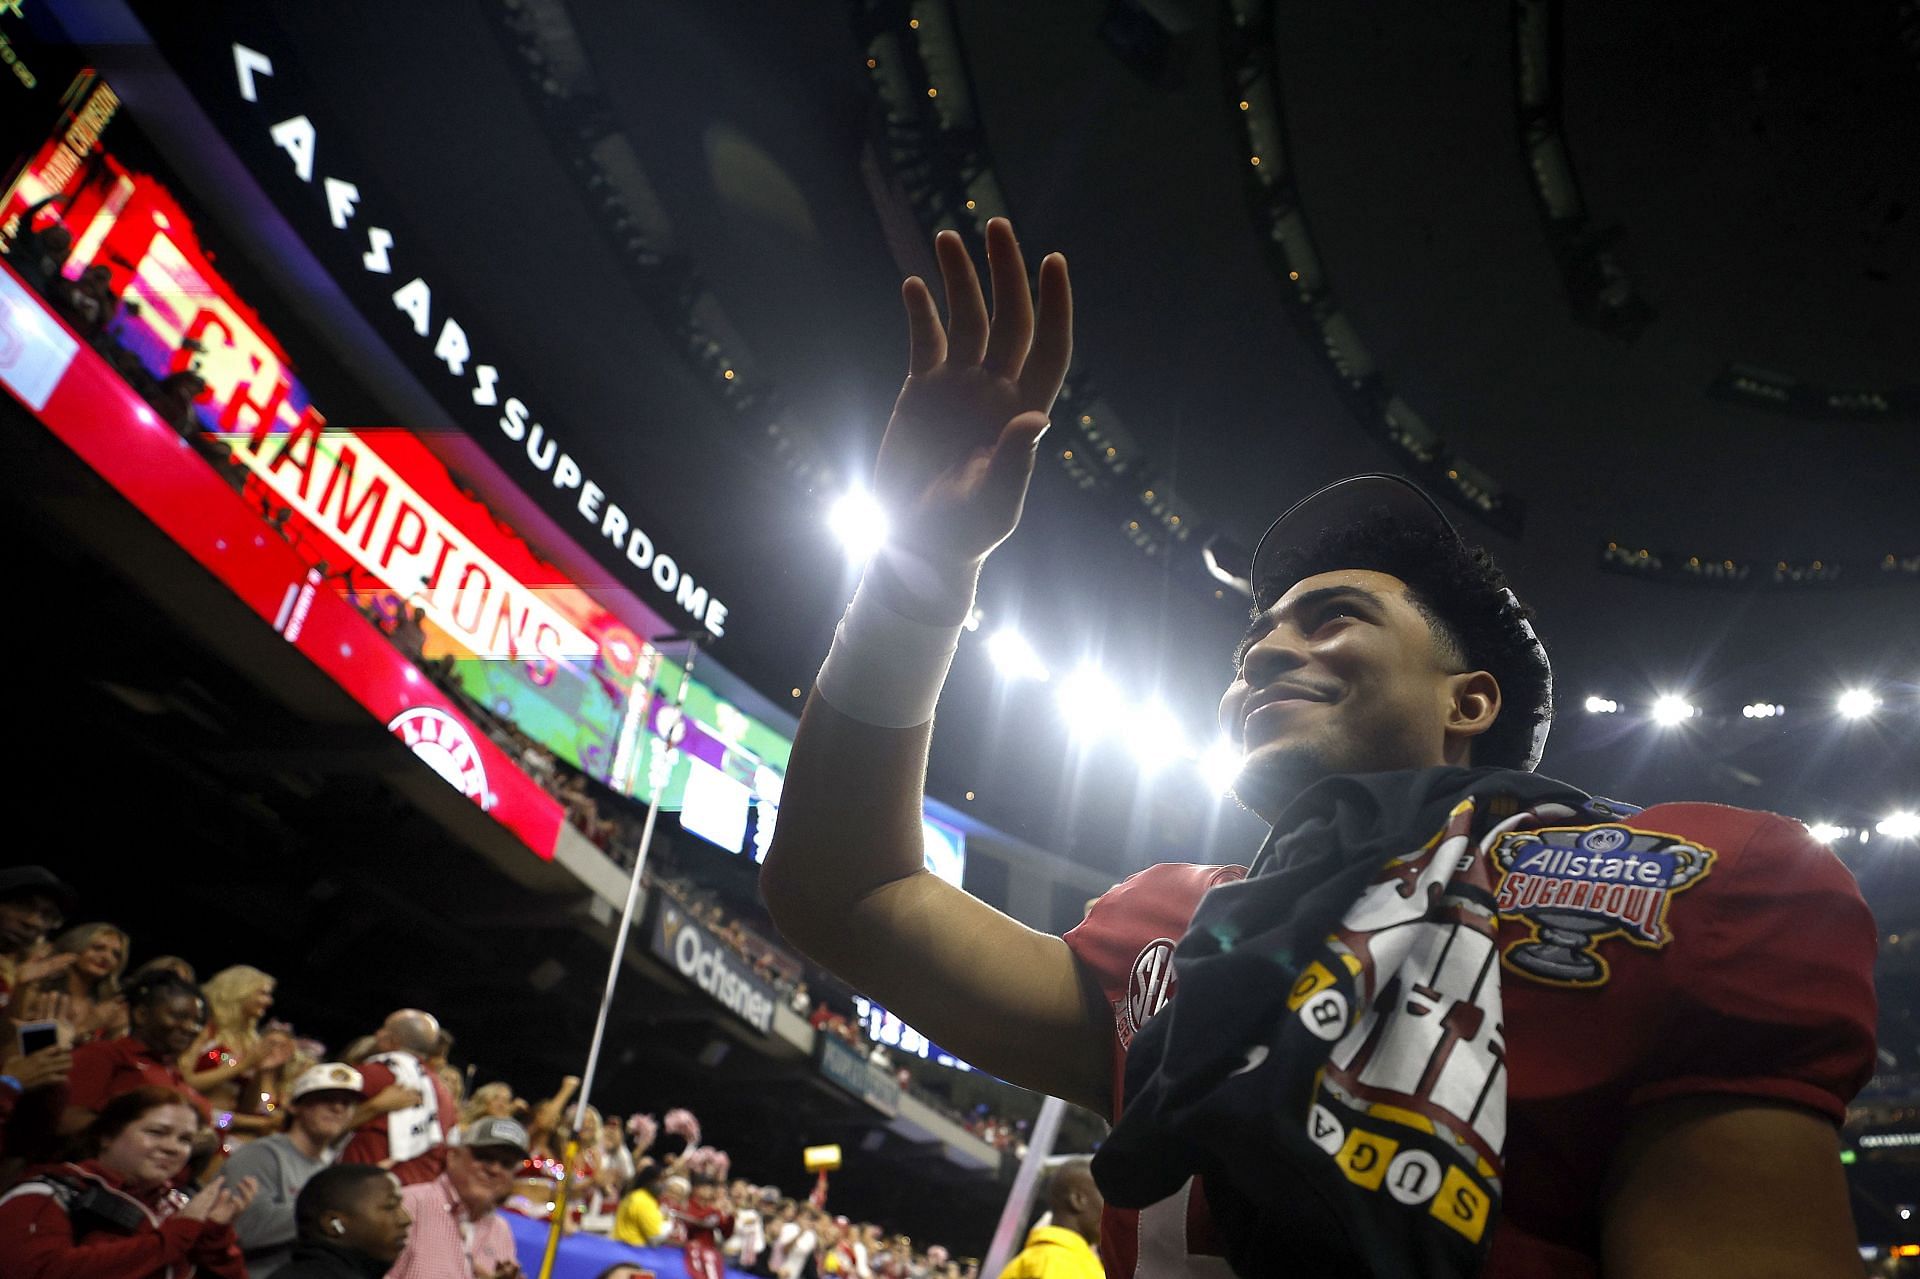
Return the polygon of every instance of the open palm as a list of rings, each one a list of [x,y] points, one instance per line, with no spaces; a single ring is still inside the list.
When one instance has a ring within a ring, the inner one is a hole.
[[[875,491],[893,523],[892,545],[937,567],[974,565],[1011,534],[1020,517],[1041,437],[1072,356],[1072,300],[1065,257],[1051,253],[1041,264],[1037,314],[1020,248],[1008,220],[990,220],[986,236],[995,307],[990,317],[978,277],[959,234],[943,231],[934,242],[950,310],[945,328],[926,282],[914,276],[902,286],[910,333],[909,375],[893,410],[875,469]]]

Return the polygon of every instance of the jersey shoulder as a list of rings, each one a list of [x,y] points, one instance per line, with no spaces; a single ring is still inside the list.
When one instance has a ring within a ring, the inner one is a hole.
[[[1184,934],[1202,898],[1213,887],[1245,878],[1246,867],[1182,863],[1160,863],[1135,873],[1094,901],[1083,921],[1063,936],[1071,950],[1099,979],[1111,998],[1117,988],[1125,988],[1128,973],[1144,950],[1163,940],[1168,953]]]
[[[1672,905],[1667,923],[1673,938],[1665,984],[1675,1017],[1648,1063],[1650,1079],[1635,1095],[1638,1103],[1693,1093],[1742,1093],[1793,1101],[1838,1118],[1874,1069],[1877,1012],[1873,976],[1878,941],[1876,924],[1850,869],[1799,822],[1776,814],[1709,804],[1655,805],[1630,820],[1631,826],[1680,838],[1713,854],[1701,881]]]

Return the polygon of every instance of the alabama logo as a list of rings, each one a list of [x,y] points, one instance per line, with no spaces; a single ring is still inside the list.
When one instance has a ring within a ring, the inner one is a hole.
[[[483,762],[472,737],[460,720],[434,707],[415,707],[396,716],[387,727],[446,782],[488,811],[492,808],[496,798],[489,790]]]
[[[1601,940],[1617,936],[1643,948],[1661,949],[1672,939],[1666,916],[1673,895],[1702,880],[1712,867],[1714,851],[1668,836],[1617,825],[1547,828],[1506,835],[1493,852],[1503,876],[1497,898],[1500,914],[1521,919],[1532,927],[1532,938],[1506,946],[1502,960],[1510,970],[1550,984],[1597,986],[1607,982],[1611,970],[1596,947]]]

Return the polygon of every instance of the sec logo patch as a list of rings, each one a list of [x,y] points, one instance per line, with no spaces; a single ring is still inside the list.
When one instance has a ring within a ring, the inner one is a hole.
[[[1126,994],[1116,1009],[1117,1031],[1122,1047],[1128,1045],[1141,1026],[1171,999],[1174,985],[1173,958],[1175,943],[1172,939],[1158,937],[1141,950],[1130,968]]]

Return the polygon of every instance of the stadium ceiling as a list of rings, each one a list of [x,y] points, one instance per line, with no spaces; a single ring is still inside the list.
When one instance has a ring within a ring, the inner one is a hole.
[[[896,282],[929,267],[928,226],[1004,210],[1031,251],[1068,251],[1080,310],[1076,395],[1022,532],[994,564],[982,601],[989,614],[1160,686],[1181,713],[1204,718],[1244,606],[1200,569],[1201,532],[1244,547],[1287,501],[1344,472],[1415,468],[1396,424],[1450,468],[1502,496],[1501,513],[1451,497],[1467,531],[1485,537],[1540,613],[1568,693],[1637,697],[1677,680],[1732,701],[1806,701],[1858,678],[1920,683],[1920,578],[1881,569],[1920,556],[1920,420],[1913,415],[1920,182],[1904,149],[1920,126],[1910,5],[1616,6],[1592,12],[1541,0],[1456,14],[1410,3],[1318,11],[1244,0],[920,3],[627,5],[604,0],[454,0],[399,6],[270,6],[364,181],[389,195],[442,274],[520,344],[550,413],[636,476],[679,542],[703,547],[702,577],[739,602],[718,657],[776,696],[808,681],[851,580],[823,523],[835,490],[868,464],[904,361]],[[1047,711],[983,696],[993,714],[944,720],[935,783],[980,788],[992,819],[1045,841],[1057,818],[1060,771],[1032,766],[1050,739],[1018,721]],[[1794,749],[1762,766],[1709,749],[1662,770],[1600,743],[1574,780],[1625,791],[1630,780],[1792,811],[1839,786]],[[1764,589],[1779,565],[1848,564],[1845,581]],[[1757,565],[1750,581],[1694,581],[1693,563]],[[1139,459],[1132,468],[1069,465],[1081,445]],[[1724,780],[1727,768],[1765,780],[1765,795]]]

